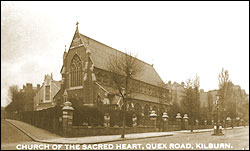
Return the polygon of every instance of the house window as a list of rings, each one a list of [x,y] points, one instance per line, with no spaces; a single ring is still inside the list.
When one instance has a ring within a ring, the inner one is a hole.
[[[46,85],[48,86],[45,86],[45,100],[50,100],[50,85]]]
[[[78,55],[74,55],[74,56],[71,62],[70,69],[70,85],[71,87],[80,86],[82,85],[82,73],[83,75],[82,68],[82,64],[81,60]]]

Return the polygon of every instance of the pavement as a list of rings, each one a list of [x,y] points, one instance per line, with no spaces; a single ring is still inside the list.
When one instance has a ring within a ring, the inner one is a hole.
[[[34,126],[21,121],[13,120],[9,119],[5,119],[5,120],[28,136],[29,137],[34,141],[43,143],[54,144],[91,144],[104,143],[116,141],[120,141],[138,139],[149,138],[156,137],[173,136],[173,133],[169,132],[159,132],[141,133],[127,134],[126,133],[125,138],[121,138],[121,135],[115,135],[95,136],[80,137],[72,138],[66,138],[52,133],[40,128],[38,128]]]
[[[52,144],[94,144],[111,142],[128,140],[139,139],[151,138],[155,137],[159,137],[172,136],[177,133],[191,133],[190,130],[186,130],[167,132],[157,132],[141,133],[127,134],[126,133],[125,138],[121,138],[121,135],[115,135],[95,136],[80,137],[72,138],[66,138],[52,133],[40,128],[38,128],[27,123],[15,120],[6,119],[6,121],[10,123],[29,137],[34,141],[43,143]],[[214,130],[212,129],[200,129],[198,130],[194,130],[193,133],[208,132],[210,132]]]
[[[196,129],[194,130],[192,131],[194,132],[189,131],[191,130],[185,130],[177,131],[175,132],[187,133],[196,133],[209,132],[214,130],[212,129]]]

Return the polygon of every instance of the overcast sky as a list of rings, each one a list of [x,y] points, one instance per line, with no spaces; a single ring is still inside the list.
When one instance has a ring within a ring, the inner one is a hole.
[[[181,1],[177,2],[1,2],[1,106],[7,106],[7,101],[8,87],[16,83],[21,89],[23,84],[30,82],[34,85],[43,83],[44,75],[53,72],[53,78],[56,80],[61,80],[60,70],[62,65],[62,58],[64,50],[64,44],[68,48],[73,37],[77,20],[79,23],[79,32],[85,35],[121,51],[129,51],[135,54],[138,54],[138,58],[150,64],[153,64],[156,70],[164,82],[175,81],[179,83],[193,77],[197,74],[200,78],[200,88],[206,91],[214,89],[218,89],[218,75],[223,67],[229,71],[230,77],[234,84],[239,85],[249,94],[249,1],[237,2],[186,2]]]

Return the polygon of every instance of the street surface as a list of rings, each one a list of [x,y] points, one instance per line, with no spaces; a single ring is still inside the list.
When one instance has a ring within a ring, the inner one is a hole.
[[[167,144],[167,149],[170,149],[170,148],[169,144],[172,143],[176,145],[174,149],[181,149],[181,145],[182,144],[186,145],[187,144],[191,144],[194,148],[192,149],[198,149],[200,148],[195,148],[197,143],[199,145],[196,147],[202,147],[200,143],[204,144],[213,143],[217,144],[218,143],[230,143],[230,144],[232,148],[230,149],[225,149],[228,150],[236,150],[249,149],[249,129],[250,128],[247,127],[239,129],[236,128],[228,130],[223,130],[224,136],[211,136],[212,132],[192,133],[186,133],[178,132],[174,133],[174,136],[160,137],[144,139],[122,141],[118,142],[112,142],[112,144],[120,144],[118,143],[127,144],[142,144],[143,147],[144,145],[144,149],[146,149],[146,145],[152,149],[154,149],[153,147],[158,144]],[[158,145],[159,150],[161,146],[163,150],[167,150],[163,149],[164,145]],[[182,148],[183,149],[188,149],[186,148]],[[201,149],[204,150],[205,148]]]
[[[11,143],[27,141],[31,141],[31,139],[15,127],[10,124],[4,120],[1,120],[1,142],[2,144]]]
[[[191,132],[173,132],[174,136],[169,136],[149,138],[140,139],[132,140],[127,140],[111,142],[103,144],[93,144],[89,146],[85,144],[79,144],[79,146],[70,146],[68,149],[70,150],[79,149],[77,150],[86,149],[101,149],[113,149],[117,150],[122,149],[132,149],[134,150],[139,149],[158,150],[156,149],[167,150],[189,149],[212,150],[217,148],[216,144],[220,142],[220,149],[229,150],[236,150],[249,149],[249,126],[244,128],[236,128],[227,130],[223,130],[224,136],[211,136],[211,132],[189,133]],[[28,150],[28,147],[33,147],[33,149],[38,149],[42,150],[53,149],[52,146],[54,145],[54,150],[57,150],[56,146],[63,146],[59,149],[67,149],[65,145],[66,144],[46,144],[33,141],[22,132],[12,125],[5,121],[1,121],[1,150],[10,150],[8,149],[16,150],[17,145],[19,145],[18,148],[24,150]],[[209,142],[214,148],[205,148],[209,147]],[[222,148],[229,146],[231,148]]]

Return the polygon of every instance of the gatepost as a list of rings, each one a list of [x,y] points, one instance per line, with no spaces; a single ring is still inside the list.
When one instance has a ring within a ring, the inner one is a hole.
[[[66,102],[64,102],[64,107],[62,109],[63,113],[62,118],[63,122],[62,120],[63,136],[66,137],[70,137],[72,133],[72,124],[73,114],[74,108],[73,110],[72,103],[68,101]]]
[[[180,113],[177,113],[176,120],[180,128],[180,131],[182,127],[181,126],[181,118],[182,118]]]
[[[163,124],[163,129],[164,133],[166,131],[168,131],[168,116],[166,112],[164,112],[162,116]]]
[[[214,125],[214,120],[211,120],[211,126],[213,129]]]
[[[183,118],[184,122],[184,129],[187,130],[188,128],[188,115],[186,114],[185,113]]]
[[[195,121],[196,125],[196,129],[199,129],[199,120],[197,118]]]
[[[231,123],[231,119],[232,118],[228,117],[226,119],[226,124],[225,128],[230,127]]]
[[[238,126],[239,126],[240,118],[241,117],[236,117],[237,125]]]
[[[205,127],[203,128],[208,128],[207,125],[207,120],[204,120],[204,125]]]

